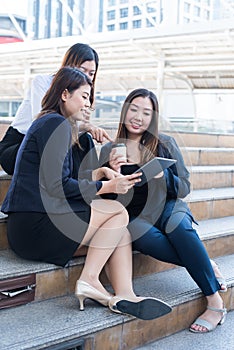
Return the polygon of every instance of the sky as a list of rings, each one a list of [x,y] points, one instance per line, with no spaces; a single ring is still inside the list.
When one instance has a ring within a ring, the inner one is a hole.
[[[28,0],[0,0],[0,3],[1,13],[5,13],[3,14],[10,12],[14,14],[25,16],[26,16],[27,12],[27,8]]]

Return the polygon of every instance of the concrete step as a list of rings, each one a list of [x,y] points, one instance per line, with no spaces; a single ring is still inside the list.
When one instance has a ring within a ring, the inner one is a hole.
[[[209,147],[181,147],[181,150],[184,158],[187,165],[229,165],[234,164],[234,148],[213,147],[207,148]]]
[[[173,307],[173,311],[167,315],[151,321],[143,321],[130,316],[115,314],[108,309],[90,300],[86,300],[86,307],[82,313],[78,308],[78,302],[73,295],[46,300],[3,310],[1,310],[0,336],[0,350],[10,350],[68,349],[75,348],[75,342],[78,349],[91,350],[116,349],[132,349],[188,328],[193,321],[205,309],[205,300],[195,283],[183,268],[174,269],[134,279],[134,290],[139,295],[157,297],[167,302]],[[228,282],[228,292],[221,295],[228,310],[234,310],[233,294],[234,288],[234,255],[216,259]],[[191,334],[196,343],[197,335]],[[83,347],[78,348],[78,344],[82,344]],[[14,336],[11,335],[14,329]],[[69,342],[66,347],[65,342]]]
[[[186,200],[196,220],[204,220],[229,216],[234,216],[234,187],[228,187],[224,188],[217,188],[197,190],[193,190],[188,196],[185,200]]]
[[[210,132],[210,133],[201,132],[173,131],[166,131],[162,130],[162,132],[175,138],[180,147],[215,147],[234,148],[234,135],[230,133],[226,134],[214,133]],[[112,138],[115,138],[117,129],[119,124],[115,122],[106,122],[105,124],[103,123],[99,124],[99,126],[104,128],[110,134]]]
[[[220,148],[218,147],[225,148],[234,148],[234,135],[232,134],[222,134],[210,133],[178,132],[165,132],[168,134],[174,137],[179,145],[179,146],[184,147],[199,147]]]
[[[178,350],[216,350],[220,349],[225,350],[230,350],[234,348],[234,334],[233,330],[234,318],[234,311],[230,311],[226,320],[222,327],[217,327],[214,332],[209,332],[203,336],[197,335],[192,335],[188,329],[181,331],[175,334],[156,341],[149,344],[138,347],[134,350],[169,350],[173,349]]]
[[[190,174],[190,178],[191,184],[193,189],[208,189],[212,188],[233,187],[234,185],[234,165],[210,165],[206,166],[196,166],[188,167]]]
[[[66,268],[61,268],[56,265],[29,261],[22,259],[17,256],[8,248],[0,251],[0,281],[23,276],[35,275],[36,283],[37,286],[35,296],[35,300],[44,300],[49,298],[67,295],[74,292],[75,283],[81,272],[84,262],[84,257],[79,257],[72,260],[67,264]],[[222,219],[207,220],[195,226],[211,258],[215,258],[224,255],[234,254],[234,217]],[[134,251],[133,258],[133,276],[138,277],[160,272],[176,267],[174,265],[161,262],[150,257]],[[108,283],[107,278],[103,272],[102,279],[104,285]]]

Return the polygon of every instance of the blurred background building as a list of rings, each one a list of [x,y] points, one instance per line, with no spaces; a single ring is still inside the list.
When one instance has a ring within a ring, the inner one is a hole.
[[[30,37],[34,39],[52,38],[57,37],[83,34],[84,31],[91,33],[112,31],[141,29],[153,27],[159,30],[161,26],[179,25],[187,23],[218,20],[226,18],[232,18],[234,14],[234,0],[98,0],[94,1],[90,0],[28,0],[27,27],[27,32]]]
[[[126,95],[132,89],[141,86],[154,90],[159,98],[162,112],[165,118],[190,123],[192,119],[233,119],[234,101],[233,97],[234,91],[234,48],[233,29],[234,9],[234,0],[62,0],[41,0],[9,1],[1,0],[4,4],[5,12],[0,15],[0,43],[8,43],[22,40],[26,44],[24,53],[13,48],[8,50],[1,45],[2,57],[0,64],[0,80],[7,82],[0,93],[0,116],[14,116],[17,109],[33,76],[39,73],[53,73],[59,66],[63,54],[70,45],[76,42],[86,42],[98,50],[100,58],[100,67],[97,82],[96,99],[102,106],[101,110],[97,109],[96,116],[118,116],[118,108],[114,111],[113,106],[120,106]]]

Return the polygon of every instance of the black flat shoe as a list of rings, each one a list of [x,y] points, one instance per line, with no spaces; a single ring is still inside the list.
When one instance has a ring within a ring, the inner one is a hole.
[[[143,320],[151,320],[165,315],[172,311],[172,308],[166,303],[158,299],[154,298],[144,298],[140,301],[136,302],[131,301],[117,297],[112,297],[109,302],[109,307],[113,312],[126,314],[131,315]]]

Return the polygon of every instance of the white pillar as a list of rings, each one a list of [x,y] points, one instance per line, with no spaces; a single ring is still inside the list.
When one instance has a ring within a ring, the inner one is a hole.
[[[164,75],[165,59],[163,53],[158,60],[157,78],[157,97],[159,105],[159,109],[160,115],[163,115],[163,98],[164,80]]]
[[[30,80],[31,72],[31,68],[29,63],[25,63],[24,66],[24,81],[23,85],[24,93],[24,98],[26,98],[28,89],[30,88],[31,81]]]

